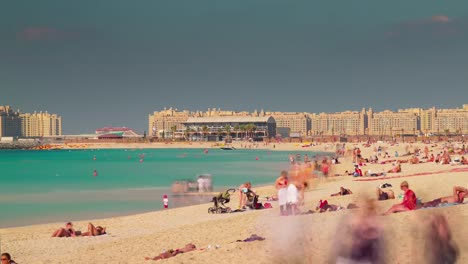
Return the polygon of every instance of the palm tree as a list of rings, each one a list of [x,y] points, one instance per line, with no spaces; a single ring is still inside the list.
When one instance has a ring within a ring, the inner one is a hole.
[[[235,133],[236,131],[236,138],[239,138],[239,134],[240,126],[241,125],[237,124],[234,126]]]
[[[184,131],[184,136],[186,141],[189,141],[189,137],[191,130],[192,129],[188,128]]]
[[[206,135],[208,134],[209,130],[209,128],[205,125],[203,125],[201,129],[202,129],[202,132],[206,140]]]
[[[252,137],[254,137],[257,127],[253,124],[252,123],[251,129],[252,133]]]
[[[449,135],[450,131],[449,129],[445,129],[444,131],[446,136],[446,140],[448,140]]]
[[[231,130],[231,126],[229,124],[227,125],[226,125],[224,129],[226,133],[226,139],[229,139],[230,137]]]
[[[244,139],[246,137],[246,133],[247,129],[246,125],[240,125],[240,130],[242,131],[243,137]]]
[[[174,140],[176,131],[177,131],[177,127],[178,126],[175,125],[171,126],[171,129],[170,127],[172,135],[172,139]]]

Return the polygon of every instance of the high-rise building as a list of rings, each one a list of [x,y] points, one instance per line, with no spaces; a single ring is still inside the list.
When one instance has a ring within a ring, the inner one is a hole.
[[[419,118],[418,114],[413,111],[407,111],[401,110],[398,112],[394,112],[387,110],[380,112],[374,113],[372,109],[367,112],[368,120],[368,125],[369,135],[379,135],[394,136],[404,134],[416,134],[419,130]]]
[[[459,134],[464,133],[468,133],[468,105],[464,105],[462,109],[440,109],[436,111],[434,120],[432,128],[432,133],[437,133],[439,134],[444,133],[448,133],[452,134],[454,133]]]
[[[149,115],[149,120],[148,135],[158,137],[171,133],[173,127],[175,126],[176,130],[180,130],[184,129],[183,123],[187,121],[189,117],[199,116],[202,115],[198,112],[194,113],[187,110],[181,111],[176,110],[178,109],[168,108],[170,109],[164,108],[164,111],[155,112]]]
[[[367,126],[367,115],[364,108],[361,112],[353,111],[349,111],[334,113],[329,113],[311,114],[312,131],[311,135],[361,135],[365,134],[365,130]]]
[[[10,106],[0,106],[0,137],[19,137],[21,134],[21,121],[19,115],[19,113],[12,110]]]
[[[276,128],[279,129],[287,128],[291,133],[297,134],[303,136],[307,136],[310,134],[311,126],[311,119],[307,113],[291,112],[265,112],[262,110],[259,116],[271,116],[275,119],[276,123]]]
[[[21,137],[32,137],[57,136],[62,135],[62,118],[56,114],[51,114],[47,112],[48,111],[44,112],[40,112],[28,113],[20,114],[21,122]]]

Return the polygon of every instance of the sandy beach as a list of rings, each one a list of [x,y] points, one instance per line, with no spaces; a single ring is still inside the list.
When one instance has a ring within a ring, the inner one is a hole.
[[[51,238],[51,233],[65,223],[55,223],[4,229],[0,229],[1,251],[10,253],[18,263],[153,263],[143,259],[147,256],[153,257],[168,249],[180,248],[189,243],[195,244],[199,250],[179,255],[159,262],[168,263],[330,263],[337,241],[347,235],[343,232],[342,223],[360,209],[292,216],[279,216],[279,210],[276,202],[272,202],[273,209],[255,210],[238,213],[214,215],[206,213],[210,204],[205,204],[136,215],[76,222],[75,229],[85,231],[88,222],[107,227],[108,234],[100,237]],[[361,205],[364,198],[375,197],[375,188],[384,183],[391,183],[396,195],[400,194],[399,183],[405,179],[420,200],[427,201],[440,197],[451,195],[452,187],[456,185],[467,187],[468,173],[466,165],[443,165],[432,163],[413,164],[402,163],[402,173],[390,174],[381,178],[369,177],[355,178],[351,176],[340,176],[314,181],[305,195],[305,204],[303,211],[314,210],[319,199],[327,199],[329,203],[345,206],[351,202]],[[420,210],[377,217],[383,226],[386,243],[385,256],[387,263],[423,263],[424,246],[427,240],[422,231],[430,215],[440,213],[446,216],[452,231],[453,238],[460,250],[460,255],[457,263],[468,263],[468,229],[464,228],[468,214],[468,205],[461,205]],[[102,145],[87,146],[91,148],[143,148],[147,147],[176,148],[209,148],[212,144],[156,144]],[[334,151],[333,144],[325,144],[303,149],[300,144],[275,144],[274,150]],[[352,157],[348,156],[333,168],[332,174],[342,174],[347,170],[353,170]],[[396,145],[380,144],[392,157],[394,152],[404,153],[409,143]],[[393,164],[368,164],[362,168],[374,172],[388,171]],[[376,202],[378,213],[383,213],[392,205],[402,200],[396,199]],[[276,191],[273,186],[254,188],[261,197],[274,195]],[[364,147],[362,143],[357,144],[347,143],[348,147],[357,146],[361,147],[363,158],[373,154],[375,146]],[[266,240],[247,243],[234,242],[246,238],[253,234],[261,235]],[[330,193],[339,192],[340,186],[352,189],[353,195],[330,197]],[[439,142],[437,146],[429,144],[431,152],[435,154],[443,150]],[[236,207],[238,201],[235,195],[229,206]],[[424,144],[418,143],[410,147],[420,146],[424,148]],[[260,148],[274,149],[272,145]],[[273,180],[278,176],[272,175]]]

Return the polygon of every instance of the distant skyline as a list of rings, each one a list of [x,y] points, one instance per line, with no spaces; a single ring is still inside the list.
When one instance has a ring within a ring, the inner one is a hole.
[[[406,0],[306,1],[253,0],[245,1],[156,1],[144,0],[133,2],[125,0],[37,1],[18,1],[3,3],[0,12],[0,105],[9,105],[24,112],[45,111],[63,116],[63,133],[86,133],[104,126],[127,126],[141,132],[147,129],[148,114],[172,106],[180,109],[203,110],[212,107],[233,110],[258,110],[312,112],[337,112],[371,107],[376,110],[422,107],[455,108],[467,103],[468,77],[468,1]]]

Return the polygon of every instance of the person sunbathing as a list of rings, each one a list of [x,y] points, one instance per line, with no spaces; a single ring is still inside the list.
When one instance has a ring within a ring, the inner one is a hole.
[[[377,187],[376,191],[377,197],[378,200],[382,200],[395,199],[395,196],[393,191],[391,190],[385,191]]]
[[[390,173],[398,173],[402,171],[401,166],[401,164],[400,163],[396,163],[392,169],[387,172]]]
[[[460,162],[462,165],[468,165],[468,159],[467,159],[463,156],[462,155]]]
[[[88,231],[83,233],[82,232],[82,236],[98,236],[102,235],[107,234],[106,232],[106,228],[104,227],[99,226],[95,227],[92,223],[88,223]]]
[[[191,244],[187,244],[184,248],[174,250],[172,249],[164,252],[155,257],[151,258],[152,257],[145,257],[145,260],[158,260],[170,258],[175,256],[179,254],[188,253],[186,252],[194,251],[197,249],[195,245],[190,243]]]
[[[333,196],[341,196],[348,195],[352,194],[352,191],[349,189],[343,188],[345,187],[340,187],[340,192],[332,194],[330,195]]]
[[[419,164],[420,163],[418,158],[415,156],[413,156],[409,161],[409,163],[414,164]]]
[[[464,199],[468,197],[468,189],[460,186],[454,186],[453,189],[453,195],[451,196],[444,197],[438,198],[428,202],[422,204],[421,208],[434,207],[441,205],[439,204],[448,203],[463,203]]]
[[[391,207],[388,211],[383,214],[386,215],[393,213],[415,210],[416,208],[417,199],[415,194],[410,188],[409,190],[409,186],[408,182],[404,181],[400,184],[401,190],[405,191],[403,202],[400,204],[396,204]]]
[[[73,229],[73,225],[71,222],[67,222],[65,228],[60,228],[53,233],[52,236],[53,237],[74,237],[82,235],[80,231],[76,231]]]
[[[433,154],[431,154],[430,157],[427,162],[434,162],[435,160],[435,158]]]

